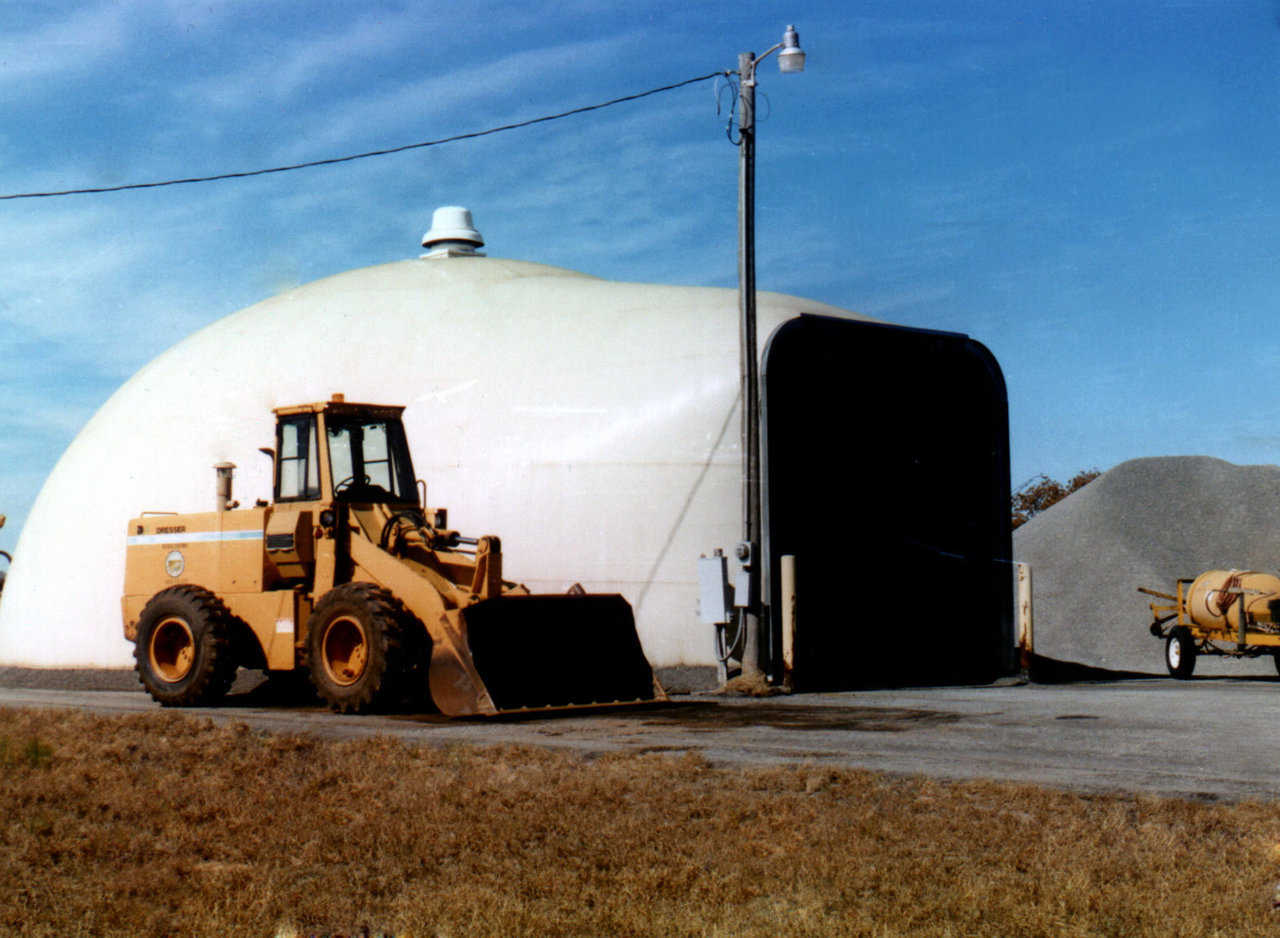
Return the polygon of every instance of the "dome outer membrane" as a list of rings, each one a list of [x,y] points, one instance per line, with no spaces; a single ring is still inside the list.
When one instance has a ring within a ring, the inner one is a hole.
[[[532,263],[482,257],[412,259],[351,271],[298,287],[223,318],[162,353],[117,390],[76,437],[43,486],[19,540],[0,608],[0,664],[105,668],[132,664],[132,646],[121,636],[120,607],[127,520],[144,511],[212,511],[215,463],[236,462],[235,496],[244,506],[271,495],[270,463],[256,449],[274,444],[272,408],[345,394],[347,400],[406,405],[404,420],[417,476],[427,482],[429,506],[449,508],[450,525],[469,535],[496,534],[502,538],[506,574],[537,592],[560,592],[579,581],[591,592],[620,592],[632,603],[645,652],[655,667],[714,664],[712,634],[697,619],[696,558],[719,546],[728,549],[742,536],[737,293],[731,289],[620,283]],[[759,293],[759,347],[778,324],[802,312],[863,319],[833,306],[777,294]]]

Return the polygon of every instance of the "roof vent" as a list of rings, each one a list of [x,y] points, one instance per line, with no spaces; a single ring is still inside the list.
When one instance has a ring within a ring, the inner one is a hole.
[[[479,232],[474,228],[471,213],[467,208],[456,206],[445,206],[436,209],[433,213],[431,229],[423,236],[422,246],[429,250],[421,256],[427,258],[462,256],[484,256],[476,248],[483,246],[485,242]]]

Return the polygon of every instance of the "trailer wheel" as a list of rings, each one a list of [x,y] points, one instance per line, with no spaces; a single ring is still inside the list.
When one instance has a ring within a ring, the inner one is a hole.
[[[151,598],[140,615],[135,646],[135,662],[140,681],[153,699],[166,706],[202,706],[214,703],[224,697],[233,682],[237,668],[231,634],[234,620],[229,611],[214,594],[200,587],[185,585],[167,588]]]
[[[402,654],[404,614],[399,603],[389,591],[370,583],[347,583],[329,590],[315,607],[308,621],[308,646],[311,681],[319,694],[335,711],[352,713],[363,712],[388,704],[400,693],[405,662]]]
[[[1184,626],[1177,626],[1171,631],[1167,640],[1165,652],[1166,664],[1171,675],[1176,678],[1187,679],[1191,677],[1194,670],[1197,653],[1194,641],[1188,628]]]

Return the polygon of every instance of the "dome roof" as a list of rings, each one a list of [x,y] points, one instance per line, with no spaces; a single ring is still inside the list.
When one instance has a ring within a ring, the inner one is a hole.
[[[451,524],[466,533],[502,536],[506,574],[538,591],[561,591],[577,580],[593,591],[621,591],[635,606],[642,641],[654,665],[713,663],[710,632],[697,625],[695,563],[698,554],[734,544],[739,536],[738,319],[736,290],[611,282],[560,268],[498,258],[441,256],[357,269],[299,287],[223,318],[159,355],[119,389],[81,431],[50,474],[25,525],[0,605],[0,663],[43,666],[128,666],[133,648],[122,636],[120,606],[127,521],[145,511],[212,511],[216,462],[236,462],[235,496],[245,505],[270,495],[270,464],[256,449],[273,442],[273,407],[324,399],[340,391],[348,400],[407,405],[404,418],[418,476],[427,481],[430,505],[449,507]],[[762,292],[758,296],[759,347],[775,326],[802,312],[861,318],[824,304]]]

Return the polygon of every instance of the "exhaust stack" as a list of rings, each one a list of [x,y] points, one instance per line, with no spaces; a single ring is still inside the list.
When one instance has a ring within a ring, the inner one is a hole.
[[[239,503],[232,500],[232,494],[234,470],[236,467],[234,463],[224,461],[214,465],[216,473],[215,500],[216,511],[221,512],[230,510],[238,507]]]

